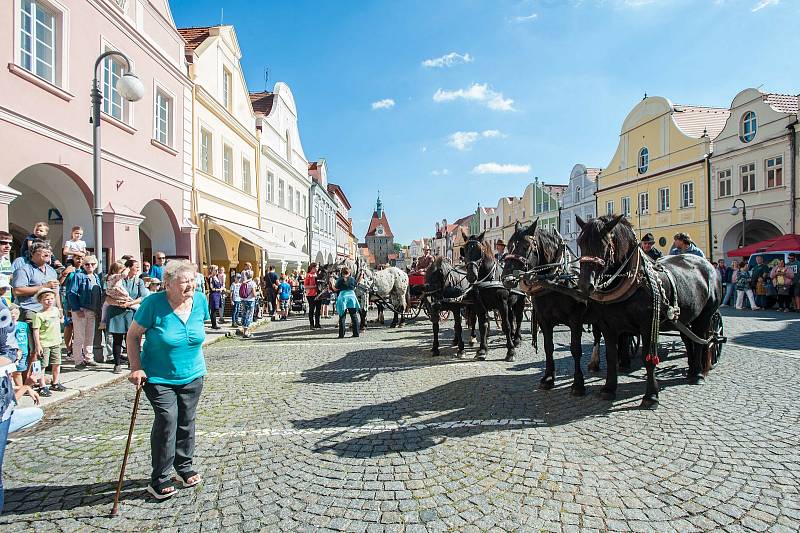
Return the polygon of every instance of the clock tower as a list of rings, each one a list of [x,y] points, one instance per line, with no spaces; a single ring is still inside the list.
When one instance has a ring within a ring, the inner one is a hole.
[[[369,228],[365,237],[365,241],[370,253],[371,260],[375,262],[372,266],[376,266],[379,264],[393,264],[395,259],[394,238],[379,195],[376,202],[376,207],[371,218]]]

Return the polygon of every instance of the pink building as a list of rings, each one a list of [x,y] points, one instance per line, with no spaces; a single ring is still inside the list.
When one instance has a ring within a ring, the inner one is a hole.
[[[37,220],[49,220],[51,241],[59,250],[73,225],[82,225],[89,248],[94,246],[92,215],[93,198],[91,101],[92,66],[99,55],[108,50],[118,50],[130,57],[132,69],[145,85],[145,96],[135,104],[124,101],[116,91],[115,82],[122,72],[122,63],[112,57],[98,68],[104,96],[102,120],[102,204],[104,208],[103,245],[112,260],[126,254],[148,258],[157,250],[195,259],[196,228],[190,221],[192,196],[191,83],[186,74],[183,39],[177,32],[167,0],[6,0],[0,3],[0,32],[9,37],[0,41],[0,55],[7,66],[0,73],[0,142],[4,149],[0,164],[0,227],[8,227],[17,241],[27,234]]]

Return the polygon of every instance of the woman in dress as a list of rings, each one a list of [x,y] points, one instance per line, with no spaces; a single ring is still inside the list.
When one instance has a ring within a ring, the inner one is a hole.
[[[139,276],[140,264],[138,260],[129,259],[123,264],[128,271],[126,277],[121,280],[120,284],[127,292],[131,300],[121,305],[109,305],[106,313],[107,323],[107,330],[112,336],[112,351],[114,359],[114,372],[120,372],[123,361],[122,354],[122,347],[123,341],[133,321],[134,314],[143,300],[149,293],[143,281]]]

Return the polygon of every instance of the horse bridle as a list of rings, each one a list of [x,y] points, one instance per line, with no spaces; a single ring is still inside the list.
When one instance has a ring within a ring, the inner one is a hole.
[[[475,267],[476,273],[475,272],[476,282],[469,282],[472,284],[485,282],[493,279],[495,273],[498,267],[499,262],[495,259],[494,260],[491,268],[487,274],[482,279],[478,279],[480,272],[480,264],[486,260],[483,250],[481,250],[480,258],[472,261],[465,261],[465,265],[467,269],[465,276],[468,276],[470,267]],[[479,241],[470,238],[465,245],[465,248],[472,245],[481,247]]]

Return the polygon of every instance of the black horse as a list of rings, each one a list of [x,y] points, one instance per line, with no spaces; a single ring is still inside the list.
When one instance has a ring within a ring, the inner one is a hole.
[[[642,407],[655,407],[658,402],[658,385],[653,371],[658,363],[657,344],[657,331],[678,329],[687,348],[689,364],[688,381],[692,384],[701,384],[711,365],[711,347],[694,340],[684,331],[688,331],[698,339],[710,339],[712,318],[718,310],[722,297],[721,282],[714,268],[708,261],[693,255],[668,256],[654,264],[641,250],[631,225],[623,215],[609,215],[585,221],[576,216],[581,231],[577,241],[581,249],[579,287],[580,296],[588,298],[587,319],[600,329],[606,340],[619,340],[622,334],[641,335],[647,375],[646,393],[642,401]],[[614,399],[617,386],[617,342],[606,342],[606,355],[608,366],[606,383],[601,390],[601,398]],[[682,325],[675,326],[677,319]]]
[[[553,335],[555,326],[562,324],[570,328],[570,349],[574,362],[574,374],[571,394],[582,397],[585,393],[584,376],[581,367],[582,347],[581,340],[585,318],[586,305],[565,294],[548,289],[546,283],[554,282],[575,290],[578,268],[560,235],[538,228],[538,219],[525,228],[518,221],[507,246],[509,252],[504,259],[503,281],[507,288],[516,287],[519,280],[519,288],[531,296],[534,311],[531,317],[531,329],[535,342],[537,327],[542,331],[546,361],[545,372],[540,381],[540,388],[547,390],[554,388],[555,378],[554,346]],[[624,339],[619,349],[621,357],[620,366],[624,369],[630,367],[629,339]],[[593,328],[594,341],[593,348],[593,362],[599,349],[600,333],[597,328]]]
[[[430,302],[429,312],[433,328],[434,338],[432,352],[434,356],[440,355],[439,346],[439,333],[440,311],[451,311],[454,318],[454,334],[453,345],[458,347],[457,355],[462,357],[464,350],[464,344],[462,336],[462,310],[466,310],[466,318],[470,331],[470,344],[474,343],[476,318],[464,301],[464,296],[469,290],[470,285],[465,271],[458,270],[441,257],[437,257],[432,264],[426,271],[424,291]]]
[[[503,332],[506,336],[507,354],[505,361],[513,361],[515,357],[515,348],[521,343],[521,325],[524,313],[525,295],[514,291],[503,286],[500,280],[502,268],[494,257],[488,243],[483,242],[484,234],[469,236],[462,230],[465,246],[461,249],[467,268],[467,278],[472,287],[468,296],[470,309],[478,317],[480,342],[476,358],[483,361],[488,351],[487,345],[488,329],[488,311],[495,310],[499,313]]]

